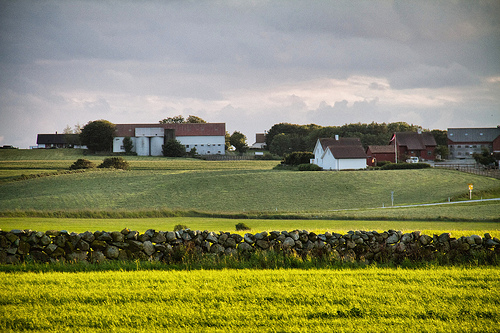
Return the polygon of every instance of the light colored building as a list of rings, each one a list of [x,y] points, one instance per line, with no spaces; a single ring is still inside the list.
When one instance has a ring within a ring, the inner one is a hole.
[[[158,124],[116,124],[116,130],[113,142],[113,152],[125,152],[122,140],[126,137],[130,137],[133,144],[133,152],[140,156],[163,156],[162,147],[169,139],[175,139],[185,146],[188,153],[191,149],[196,148],[197,153],[201,155],[225,155],[225,123],[202,123]]]
[[[367,165],[366,163],[367,157],[359,138],[340,138],[337,136],[334,138],[322,138],[318,139],[313,152],[315,156],[310,162],[321,167],[325,170],[352,170],[365,169]]]

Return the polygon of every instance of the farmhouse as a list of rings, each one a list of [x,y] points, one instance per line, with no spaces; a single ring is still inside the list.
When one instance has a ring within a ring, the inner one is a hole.
[[[86,146],[81,146],[80,141],[79,134],[60,134],[54,133],[56,134],[37,134],[37,148],[86,148]]]
[[[448,145],[450,153],[450,158],[455,159],[464,159],[473,158],[473,153],[481,153],[482,149],[486,149],[493,153],[500,152],[500,125],[495,128],[449,128],[447,132],[448,141]]]
[[[366,168],[366,161],[367,157],[359,138],[340,138],[337,134],[334,138],[322,138],[318,139],[314,149],[314,159],[311,159],[311,163],[315,164],[321,167],[325,170],[335,170],[358,169],[362,169]]]
[[[437,145],[433,135],[429,132],[395,132],[390,143],[394,151],[394,145],[397,145],[396,156],[396,160],[405,160],[406,158],[411,156],[418,157],[423,160],[434,160],[435,156],[434,151]]]
[[[155,124],[116,124],[116,129],[115,136],[113,140],[113,152],[124,152],[123,138],[127,137],[131,138],[133,145],[132,151],[136,152],[140,156],[162,156],[162,147],[169,139],[175,139],[185,146],[187,152],[194,148],[199,155],[225,155],[225,123],[183,123],[161,124],[157,123]]]

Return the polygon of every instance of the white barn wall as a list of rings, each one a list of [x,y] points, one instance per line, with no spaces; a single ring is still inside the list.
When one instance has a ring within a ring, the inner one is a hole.
[[[194,146],[198,154],[203,155],[213,155],[217,154],[221,155],[225,155],[225,137],[219,136],[179,136],[175,138],[186,147],[186,151],[189,152]],[[151,156],[163,156],[162,147],[164,140],[164,136],[158,136],[149,137],[145,136],[141,136],[139,137],[131,137],[133,145],[132,151],[137,153],[140,156],[148,156],[151,151]],[[123,141],[124,137],[115,137],[113,141],[113,152],[125,152],[123,145]]]

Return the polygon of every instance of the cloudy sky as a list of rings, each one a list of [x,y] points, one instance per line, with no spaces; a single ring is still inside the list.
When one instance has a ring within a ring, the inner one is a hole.
[[[61,133],[66,126],[83,125],[98,118],[117,123],[155,123],[166,117],[196,115],[210,122],[225,122],[228,132],[242,131],[251,145],[255,140],[255,134],[269,129],[274,123],[287,122],[300,124],[339,125],[355,122],[409,122],[430,129],[446,129],[452,127],[495,127],[500,124],[500,1],[439,0],[421,1],[264,1],[50,1],[0,0],[0,145],[13,145],[23,148],[35,145],[37,133]]]

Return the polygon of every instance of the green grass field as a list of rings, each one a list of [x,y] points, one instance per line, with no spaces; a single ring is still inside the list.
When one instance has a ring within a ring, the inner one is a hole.
[[[474,183],[475,192],[488,197],[488,193],[495,195],[500,187],[499,180],[454,171],[433,169],[419,170],[329,172],[306,172],[278,171],[270,169],[277,161],[241,161],[211,162],[189,159],[131,158],[132,171],[89,171],[84,173],[64,174],[20,181],[4,181],[0,186],[0,211],[13,210],[74,210],[155,210],[159,209],[182,210],[194,210],[210,212],[268,212],[306,213],[325,212],[338,209],[369,208],[391,205],[391,191],[394,191],[395,205],[435,202],[442,202],[467,195],[467,183]],[[12,170],[33,172],[36,163],[32,160],[6,161],[0,160],[0,170],[12,178]],[[47,170],[52,161],[40,160],[40,170]],[[71,164],[70,160],[59,160],[59,163]]]
[[[453,237],[469,236],[475,234],[483,236],[487,231],[494,237],[500,238],[500,223],[492,222],[415,221],[391,221],[335,220],[314,220],[244,219],[202,218],[183,217],[163,218],[105,219],[38,218],[7,218],[0,218],[0,229],[4,230],[21,229],[29,229],[38,231],[57,230],[66,230],[70,232],[101,231],[119,231],[125,228],[138,231],[142,233],[149,229],[165,231],[172,231],[177,224],[185,225],[193,230],[226,231],[243,234],[247,232],[257,233],[262,231],[285,230],[290,231],[298,229],[322,233],[326,231],[344,233],[350,230],[375,230],[381,232],[392,229],[410,232],[417,230],[429,235],[450,232]],[[250,231],[237,232],[234,226],[238,223],[244,223],[250,227]]]
[[[496,267],[463,269],[455,267],[411,270],[372,268],[348,270],[225,270],[173,271],[122,271],[67,273],[0,273],[0,330],[4,332],[23,331],[50,332],[62,331],[125,332],[131,331],[208,332],[248,331],[253,332],[393,332],[497,332],[500,319],[500,269]]]

